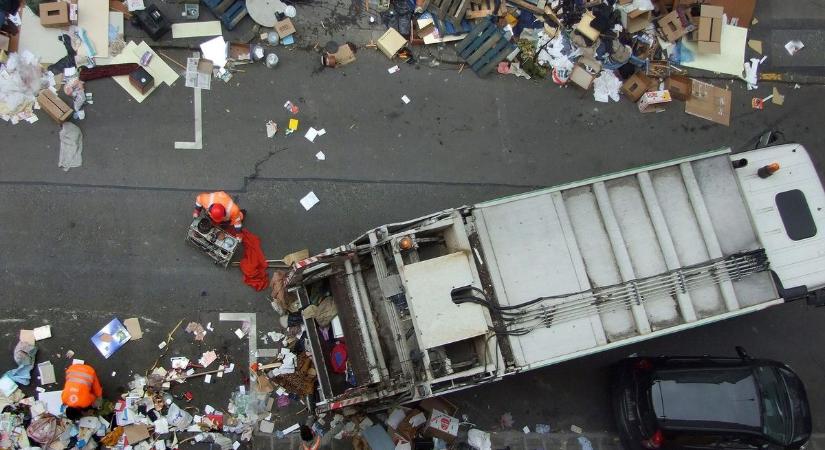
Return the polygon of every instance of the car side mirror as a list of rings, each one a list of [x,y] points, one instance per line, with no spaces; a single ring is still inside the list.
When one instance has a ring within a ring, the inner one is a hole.
[[[749,355],[745,349],[741,346],[736,346],[735,349],[740,358],[744,360],[748,360],[751,359]]]

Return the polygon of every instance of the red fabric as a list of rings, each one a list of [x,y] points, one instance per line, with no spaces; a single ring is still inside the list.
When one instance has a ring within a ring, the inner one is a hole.
[[[244,255],[240,262],[240,268],[244,277],[244,283],[259,291],[265,289],[269,284],[269,280],[267,272],[267,264],[266,259],[261,249],[260,240],[257,235],[250,232],[247,228],[243,228],[239,234],[242,238],[242,243],[244,251]]]

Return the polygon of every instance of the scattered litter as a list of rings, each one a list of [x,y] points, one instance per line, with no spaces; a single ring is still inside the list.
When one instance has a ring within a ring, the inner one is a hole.
[[[580,434],[583,432],[583,429],[580,427],[576,425],[571,425],[570,430],[575,433]]]
[[[797,83],[795,83],[793,88],[795,89],[799,89],[802,87]]]
[[[299,120],[297,119],[290,119],[288,125],[288,129],[292,131],[296,131],[298,129],[299,125]]]
[[[162,349],[168,344],[164,341],[163,341],[159,343],[158,346],[159,349]]]
[[[239,339],[243,339],[246,335],[246,333],[241,329],[236,329],[234,333]]]
[[[38,327],[33,329],[33,336],[36,342],[45,339],[52,338],[51,329],[49,325],[44,326]]]
[[[400,69],[398,65],[396,65],[389,68],[388,71],[391,74],[393,74],[399,71]]]
[[[492,446],[491,441],[491,437],[490,433],[480,430],[473,428],[468,431],[467,438],[467,443],[474,448],[478,450],[491,450]]]
[[[321,160],[322,161],[326,159],[323,151],[318,151],[315,156],[317,160]]]
[[[760,54],[764,53],[763,52],[763,48],[762,41],[758,40],[751,39],[750,41],[749,39],[747,44],[749,48]]]
[[[130,340],[131,336],[126,328],[117,318],[113,319],[91,338],[91,341],[104,357],[108,358],[123,346],[126,342]]]
[[[284,107],[287,111],[294,115],[298,113],[299,109],[297,105],[296,105],[292,102],[288,100],[288,101],[285,102]]]
[[[591,442],[587,437],[583,436],[579,436],[576,440],[580,443],[581,450],[593,450],[593,447]]]
[[[785,48],[789,55],[793,56],[798,52],[804,48],[804,44],[799,40],[791,40],[785,44]]]
[[[761,98],[752,98],[752,100],[751,104],[753,109],[761,110],[764,109],[764,100]]]
[[[209,331],[214,332],[214,328],[212,326],[212,322],[208,322],[206,326],[206,329]]]
[[[747,83],[747,90],[753,90],[757,89],[758,77],[758,67],[761,61],[757,58],[751,58],[749,62],[744,62],[744,78]]]
[[[199,323],[195,322],[190,322],[184,330],[188,333],[192,333],[194,337],[195,341],[203,341],[207,333],[203,326]]]
[[[204,352],[198,362],[203,368],[207,368],[210,365],[217,359],[217,353],[213,350],[209,350],[211,351]]]
[[[536,424],[535,428],[535,432],[541,434],[548,434],[552,431],[550,425],[546,424]]]
[[[211,383],[212,375],[210,374],[206,374],[204,378],[204,383],[209,384]]]
[[[311,142],[314,142],[315,138],[319,135],[317,130],[314,127],[310,127],[305,135],[305,138]]]
[[[619,92],[622,86],[622,81],[615,75],[613,71],[608,71],[606,70],[601,72],[600,76],[595,79],[593,83],[594,90],[593,94],[596,101],[606,103],[611,99],[615,102],[620,101]]]
[[[319,199],[313,191],[311,191],[300,200],[301,205],[308,211],[320,201]]]
[[[405,104],[409,104],[411,100],[410,99],[407,95],[403,95],[401,98],[402,100]]]
[[[129,11],[131,12],[144,10],[145,6],[143,0],[127,0],[126,4]]]
[[[112,377],[116,376],[117,372],[115,371],[114,370],[111,374]]]
[[[278,128],[277,123],[274,122],[270,120],[266,124],[266,128],[267,138],[271,138],[275,136],[277,134]]]
[[[123,321],[124,325],[131,336],[131,340],[138,340],[142,338],[143,334],[140,323],[138,318],[128,318]]]
[[[531,431],[529,427],[530,426],[524,426],[522,429],[522,430],[525,434],[529,434]]]
[[[41,386],[51,384],[56,382],[54,367],[50,361],[46,361],[38,364],[38,368],[40,384]]]

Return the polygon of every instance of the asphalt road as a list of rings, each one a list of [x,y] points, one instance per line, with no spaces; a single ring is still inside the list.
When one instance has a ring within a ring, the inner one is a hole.
[[[107,393],[122,389],[134,373],[142,373],[160,355],[157,345],[179,320],[213,322],[217,329],[204,344],[181,343],[171,352],[194,354],[210,348],[223,348],[242,362],[246,345],[231,334],[237,324],[218,324],[218,312],[257,312],[259,331],[273,330],[276,319],[263,295],[243,285],[238,271],[218,269],[183,242],[194,197],[199,191],[227,189],[250,213],[246,226],[261,236],[264,252],[275,258],[303,247],[316,251],[345,242],[370,227],[438,210],[727,146],[740,150],[750,148],[764,129],[777,129],[809,148],[822,175],[825,158],[821,125],[825,109],[825,87],[813,85],[776,84],[787,97],[784,106],[768,104],[763,112],[750,109],[751,96],[767,97],[774,85],[762,82],[757,91],[746,92],[741,82],[716,82],[734,88],[732,126],[724,127],[684,114],[676,102],[665,113],[641,115],[630,102],[595,104],[590,93],[512,78],[479,79],[467,69],[459,74],[454,66],[405,65],[393,76],[385,70],[393,64],[373,50],[360,51],[356,63],[339,70],[317,70],[318,55],[306,50],[283,51],[276,70],[253,65],[226,84],[214,79],[212,91],[204,92],[204,150],[175,150],[172,143],[193,138],[192,93],[181,81],[159,89],[139,105],[109,79],[87,84],[95,99],[80,126],[84,133],[83,167],[64,172],[58,169],[58,129],[44,113],[34,126],[0,124],[0,208],[7,218],[0,230],[0,284],[6,313],[0,321],[0,333],[10,356],[18,329],[51,323],[55,337],[41,343],[41,355],[60,367],[69,348],[100,369]],[[612,431],[606,388],[606,367],[629,353],[732,354],[734,345],[744,345],[754,355],[787,361],[805,381],[814,411],[814,431],[825,432],[825,369],[821,347],[825,312],[792,303],[752,315],[539,370],[451,396],[474,423],[494,428],[503,412],[512,412],[518,426],[548,423],[558,430],[575,424],[591,431]],[[87,339],[112,317],[142,317],[146,336],[104,361]],[[288,116],[282,105],[288,99],[299,104],[300,133],[266,139],[265,122],[273,119],[284,129]],[[224,406],[229,392],[244,380],[241,372],[210,386],[198,387],[202,401]],[[308,212],[297,201],[312,189],[322,201]],[[328,132],[311,144],[302,135],[310,125]],[[296,418],[285,412],[279,420],[287,426]],[[319,149],[327,155],[323,162],[314,158]],[[400,96],[408,95],[413,101],[405,106]],[[182,62],[186,53],[169,52]],[[9,356],[1,368],[13,365]]]

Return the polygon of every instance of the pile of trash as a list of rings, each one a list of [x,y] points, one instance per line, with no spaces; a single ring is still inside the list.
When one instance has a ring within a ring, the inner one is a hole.
[[[570,86],[591,92],[598,102],[620,101],[621,95],[638,104],[640,113],[661,112],[674,100],[684,102],[687,113],[725,125],[729,124],[731,100],[729,90],[688,78],[686,67],[735,76],[747,81],[748,89],[756,89],[758,66],[767,59],[761,55],[761,42],[747,39],[748,27],[754,22],[755,0],[736,2],[709,0],[702,2],[674,2],[662,0],[511,0],[500,1],[474,0],[465,2],[456,0],[393,0],[385,4],[384,21],[389,29],[374,45],[389,58],[416,61],[415,46],[454,42],[460,71],[467,67],[482,76],[495,72],[536,80],[548,80],[560,86]],[[789,43],[788,53],[805,46]],[[746,62],[747,47],[755,56]],[[429,58],[422,49],[418,58]]]
[[[214,383],[237,370],[229,355],[214,349],[189,357],[177,347],[169,357],[171,348],[182,333],[200,346],[208,334],[216,331],[210,323],[189,322],[184,328],[182,319],[158,346],[161,352],[153,367],[135,374],[128,383],[128,390],[115,399],[105,393],[82,418],[70,419],[59,390],[45,389],[58,381],[51,360],[36,364],[37,341],[51,338],[51,327],[47,325],[30,330],[21,330],[20,341],[14,349],[15,368],[7,371],[0,379],[0,442],[2,448],[28,448],[39,445],[55,450],[73,448],[93,450],[98,447],[143,450],[175,449],[185,442],[213,442],[223,450],[236,450],[256,433],[270,433],[280,437],[300,429],[298,424],[283,430],[274,430],[273,407],[285,408],[292,402],[305,403],[303,398],[314,391],[315,373],[311,357],[303,349],[303,326],[294,326],[285,333],[270,330],[263,338],[264,342],[275,344],[278,350],[250,364],[248,379],[241,370],[241,379],[249,381],[230,391],[224,408],[198,402],[197,387],[186,384],[196,380],[207,384]],[[91,343],[107,358],[124,347],[127,342],[143,338],[138,319],[113,320],[91,338]],[[239,339],[259,339],[251,334],[250,322],[243,322],[234,333]],[[31,396],[23,390],[31,384],[33,370],[37,365],[39,384]],[[84,364],[71,350],[64,355],[68,364]],[[316,433],[323,433],[325,427],[317,425]]]

